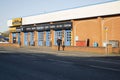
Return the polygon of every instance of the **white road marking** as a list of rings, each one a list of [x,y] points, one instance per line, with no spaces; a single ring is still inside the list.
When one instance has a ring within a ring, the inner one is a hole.
[[[98,62],[109,63],[116,64],[120,65],[120,63],[107,61],[99,60],[88,60],[90,61],[94,61]]]
[[[14,52],[6,51],[0,51],[0,53],[12,53]]]
[[[116,69],[112,68],[99,66],[93,65],[88,65],[88,67],[96,68],[106,70],[115,71],[120,72],[120,69]],[[46,60],[57,62],[68,64],[72,64],[74,63],[70,62],[59,60],[52,59],[48,59]],[[107,61],[99,60],[88,60],[90,61],[94,61],[98,62],[109,63],[116,64],[120,65],[120,63]],[[57,52],[52,52],[44,51],[40,51],[32,50],[28,50],[31,51],[39,52],[48,53],[55,53]],[[33,54],[32,53],[32,55],[33,55]]]
[[[30,50],[28,51],[38,52],[49,53],[54,53],[54,52],[42,51]]]
[[[96,68],[101,69],[107,70],[120,72],[120,70],[118,69],[111,68],[98,66],[92,65],[88,65],[88,67]],[[52,61],[59,62],[67,64],[72,64],[72,62],[69,62],[60,60],[48,59],[46,59]]]
[[[101,69],[114,71],[120,72],[120,70],[118,69],[111,68],[98,66],[92,65],[88,65],[91,67]]]
[[[69,62],[60,60],[50,59],[46,59],[48,60],[58,62],[70,64],[72,64],[72,62]]]

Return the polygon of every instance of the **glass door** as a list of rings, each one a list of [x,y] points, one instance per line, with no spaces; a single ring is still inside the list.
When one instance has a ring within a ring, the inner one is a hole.
[[[57,45],[57,40],[58,38],[62,39],[62,30],[59,30],[55,31],[55,38],[54,36],[55,40],[54,38],[54,44]]]
[[[28,32],[25,32],[24,35],[24,45],[27,46],[28,46]]]
[[[44,32],[38,32],[38,46],[43,46],[44,36]]]
[[[30,32],[30,46],[34,46],[34,32]]]
[[[46,46],[50,46],[50,31],[46,31]]]
[[[71,44],[71,30],[65,30],[65,35],[64,33],[65,37],[64,38],[64,42],[65,46],[70,46]]]

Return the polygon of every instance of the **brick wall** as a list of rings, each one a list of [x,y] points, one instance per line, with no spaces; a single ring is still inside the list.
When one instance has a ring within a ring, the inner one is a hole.
[[[108,30],[107,31],[107,41],[112,40],[116,40],[120,41],[120,35],[119,37],[120,33],[120,29],[119,31],[120,27],[120,22],[119,24],[120,20],[120,16],[116,15],[114,16],[100,17],[94,18],[84,19],[78,20],[74,20],[73,23],[73,32],[74,36],[72,37],[75,37],[71,40],[74,41],[73,39],[75,39],[76,35],[78,37],[79,41],[87,40],[87,38],[90,39],[90,46],[94,46],[93,45],[94,42],[98,42],[99,47],[102,47],[103,46],[103,42],[106,42],[106,33],[105,28],[106,26]],[[75,42],[74,45],[76,44]]]
[[[9,43],[12,43],[12,32],[10,32],[9,37]]]
[[[103,47],[81,47],[69,46],[70,47],[66,46],[64,49],[66,51],[76,51],[85,52],[98,53],[106,54],[107,53],[120,53],[120,48],[112,48],[112,45],[108,45],[107,48]],[[53,46],[52,49],[57,50],[57,46]],[[62,50],[63,48],[61,47],[60,49]],[[107,50],[107,51],[106,52],[106,50]]]
[[[35,46],[38,46],[38,32],[36,31],[34,31],[34,38]]]
[[[107,36],[108,40],[119,40],[120,42],[120,16],[113,16],[111,17],[107,17],[103,19],[103,23],[105,23],[103,25],[108,28],[107,34],[108,38]],[[105,31],[104,33],[104,37],[103,37],[105,41]]]
[[[120,48],[114,48],[112,49],[113,53],[120,53]]]
[[[85,19],[81,20],[77,20],[74,22],[74,26],[73,26],[75,29],[75,36],[73,37],[77,36],[79,41],[86,41],[88,38],[90,42],[89,44],[90,46],[94,46],[93,45],[94,42],[98,42],[99,46],[101,46],[101,27],[99,18],[90,18],[92,19],[87,19],[83,20]]]
[[[18,47],[19,49],[20,45],[18,44],[6,43],[0,43],[0,47]]]

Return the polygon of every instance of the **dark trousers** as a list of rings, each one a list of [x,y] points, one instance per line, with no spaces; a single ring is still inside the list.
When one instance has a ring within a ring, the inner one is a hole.
[[[60,45],[58,45],[58,51],[60,51]]]

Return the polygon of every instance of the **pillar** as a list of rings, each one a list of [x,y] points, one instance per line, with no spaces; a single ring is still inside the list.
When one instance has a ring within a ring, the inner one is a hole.
[[[38,46],[38,31],[34,31],[34,38],[35,46]]]
[[[46,31],[44,31],[44,37],[43,44],[44,42],[43,46],[46,46]]]
[[[112,53],[112,44],[107,44],[106,50],[106,54]]]
[[[100,31],[99,43],[98,41],[100,47],[102,47],[103,37],[103,25],[102,18],[100,17],[97,18],[98,22],[98,26]]]
[[[52,28],[50,31],[50,38],[51,46],[55,45],[54,44],[54,30]]]
[[[76,37],[76,31],[75,20],[71,20],[72,24],[71,37],[71,46],[76,46],[75,35]]]
[[[12,32],[10,32],[9,37],[9,43],[12,43],[13,41],[12,36]]]
[[[62,45],[63,45],[65,41],[64,42],[65,36],[64,35],[65,31],[66,30],[62,30]]]
[[[28,32],[27,38],[28,42],[28,46],[30,46],[30,41],[31,37],[30,33],[32,32]]]
[[[20,45],[23,46],[24,46],[24,32],[20,32]]]

